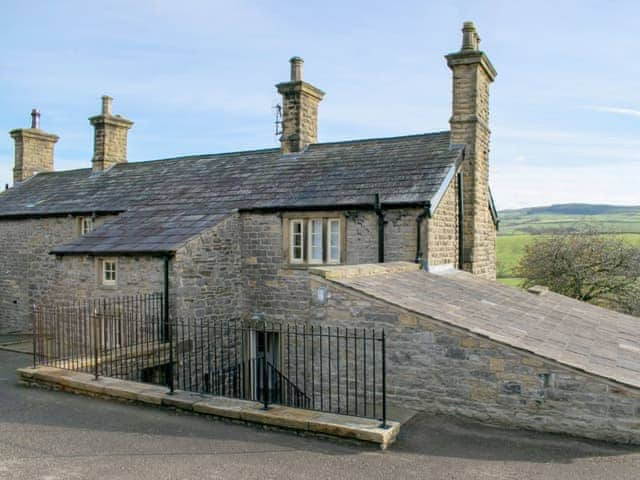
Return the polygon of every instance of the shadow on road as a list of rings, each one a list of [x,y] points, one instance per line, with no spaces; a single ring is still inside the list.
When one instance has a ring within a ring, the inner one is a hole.
[[[572,437],[564,435],[534,432],[496,427],[469,420],[445,416],[420,414],[411,419],[403,428],[396,446],[396,450],[409,453],[433,456],[484,460],[568,463],[577,458],[614,456],[640,453],[640,447],[621,445]]]

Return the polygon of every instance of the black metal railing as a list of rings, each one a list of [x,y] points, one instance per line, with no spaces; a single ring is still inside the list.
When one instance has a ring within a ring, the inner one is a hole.
[[[92,299],[67,304],[33,307],[33,361],[35,365],[46,365],[91,373],[97,377],[101,375],[143,381],[151,366],[167,362],[165,358],[168,351],[167,336],[167,323],[163,317],[163,294],[155,293],[125,297]]]
[[[166,385],[172,392],[177,389],[193,392],[259,401],[267,408],[272,404],[380,419],[386,425],[386,341],[384,331],[350,328],[240,320],[208,321],[199,317],[185,321],[166,320],[164,310],[164,297],[161,293],[130,297],[90,300],[71,305],[34,308],[34,364],[53,366],[92,373],[95,377],[106,376]]]

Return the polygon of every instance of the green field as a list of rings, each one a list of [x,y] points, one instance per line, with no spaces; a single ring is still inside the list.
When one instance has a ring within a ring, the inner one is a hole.
[[[640,207],[615,207],[603,205],[558,205],[550,207],[543,207],[499,212],[501,221],[497,241],[497,258],[498,280],[502,283],[513,286],[520,286],[522,279],[515,277],[514,271],[525,251],[527,245],[534,241],[540,235],[575,231],[587,227],[614,235],[633,245],[640,247]]]

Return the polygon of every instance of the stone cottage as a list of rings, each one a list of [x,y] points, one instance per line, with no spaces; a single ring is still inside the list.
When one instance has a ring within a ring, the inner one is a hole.
[[[388,332],[388,389],[390,402],[409,408],[460,415],[533,429],[640,443],[640,337],[633,318],[552,294],[536,295],[495,283],[495,238],[498,221],[489,186],[489,87],[496,75],[471,21],[464,24],[461,49],[445,57],[454,77],[450,131],[400,137],[318,143],[318,109],[325,93],[302,79],[302,58],[292,57],[290,80],[276,86],[282,97],[283,121],[279,148],[128,163],[127,134],[134,123],[112,112],[112,98],[103,97],[101,114],[89,118],[96,134],[91,168],[55,172],[53,150],[58,137],[40,130],[38,112],[34,111],[31,128],[10,131],[15,141],[14,187],[0,194],[0,333],[31,330],[31,306],[80,299],[160,292],[168,276],[172,316],[185,322],[257,318],[298,325],[385,328]]]
[[[56,300],[159,290],[162,284],[164,259],[169,258],[176,314],[226,318],[256,312],[275,320],[298,321],[308,316],[308,266],[397,261],[419,262],[428,270],[458,267],[486,278],[495,278],[495,236],[497,219],[488,184],[489,122],[488,87],[497,74],[480,47],[474,24],[466,23],[461,50],[445,57],[453,73],[453,110],[448,131],[401,137],[318,143],[318,107],[325,93],[302,79],[303,59],[292,57],[290,80],[275,86],[282,97],[283,118],[280,148],[131,163],[127,162],[127,133],[134,123],[112,112],[112,98],[103,97],[101,113],[89,119],[95,131],[94,153],[91,168],[55,172],[53,150],[57,137],[39,129],[39,113],[35,111],[31,128],[10,131],[15,143],[14,187],[0,194],[0,236],[3,246],[0,256],[0,332],[30,330],[30,307]]]

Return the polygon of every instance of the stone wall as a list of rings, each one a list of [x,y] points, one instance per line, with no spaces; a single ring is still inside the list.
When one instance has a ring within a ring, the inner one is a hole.
[[[242,281],[247,293],[246,306],[250,315],[256,313],[264,314],[267,320],[286,322],[303,322],[308,320],[309,312],[309,293],[308,275],[305,267],[289,265],[283,255],[283,229],[281,217],[277,214],[243,213],[241,217],[242,269]],[[377,215],[372,211],[346,211],[335,215],[344,214],[346,222],[345,230],[346,240],[346,264],[378,263],[378,242]],[[414,261],[416,252],[416,217],[420,213],[420,209],[385,210],[385,261]]]
[[[164,270],[163,259],[159,257],[143,256],[105,256],[97,257],[85,255],[67,255],[56,258],[52,278],[44,295],[43,301],[47,304],[67,303],[71,301],[102,297],[109,298],[162,292],[164,277]],[[103,285],[99,276],[99,269],[97,265],[100,259],[115,259],[117,263],[117,284],[113,286]]]
[[[190,240],[176,252],[171,271],[172,293],[175,293],[177,320],[188,321],[195,318],[211,320],[229,320],[243,317],[245,310],[245,302],[241,274],[241,260],[240,215],[235,213],[216,226]]]
[[[387,336],[387,377],[389,401],[393,404],[429,412],[464,416],[492,423],[541,431],[561,433],[620,442],[640,444],[640,390],[566,367],[560,364],[472,334],[421,315],[417,315],[329,282],[316,276],[311,276],[309,298],[313,298],[317,288],[322,285],[329,288],[329,302],[324,305],[314,304],[311,309],[313,321],[323,325],[385,329]]]
[[[387,222],[385,226],[385,262],[398,261],[414,261],[416,256],[417,223],[416,220],[421,211],[420,209],[396,209],[385,211],[385,221]],[[349,259],[349,263],[359,263]],[[424,236],[420,237],[424,240]],[[377,263],[377,259],[373,263]]]
[[[2,239],[2,248],[0,252],[0,333],[31,330],[31,313],[32,305],[41,303],[50,287],[55,283],[57,262],[54,256],[48,253],[54,247],[67,242],[78,236],[78,217],[60,217],[8,220],[0,220],[0,239]],[[96,226],[114,217],[110,216],[96,217]]]
[[[458,189],[456,177],[454,177],[447,189],[439,204],[433,213],[431,218],[427,220],[427,248],[429,266],[448,265],[459,267],[458,236],[459,235],[458,222],[459,215],[458,208]]]
[[[283,257],[283,241],[282,220],[278,214],[263,214],[245,213],[241,217],[242,260],[243,258],[242,273],[243,284],[247,294],[247,308],[250,315],[261,313],[269,320],[288,322],[304,321],[308,311],[308,277],[305,268],[288,268]]]
[[[170,263],[170,293],[172,301],[172,310],[180,321],[187,321],[195,318],[220,319],[239,318],[244,312],[240,265],[239,215],[234,215],[189,241],[177,251]],[[116,255],[110,256],[68,255],[57,257],[46,254],[34,257],[34,263],[39,270],[46,270],[47,274],[37,273],[37,278],[43,278],[36,284],[41,302],[49,304],[101,297],[109,298],[162,292],[164,287],[164,260],[161,256],[143,255]],[[115,259],[117,263],[117,285],[103,285],[99,276],[98,262],[103,259]],[[54,231],[50,224],[46,224],[49,235]],[[58,236],[54,244],[60,244]],[[65,232],[70,226],[65,223]]]

